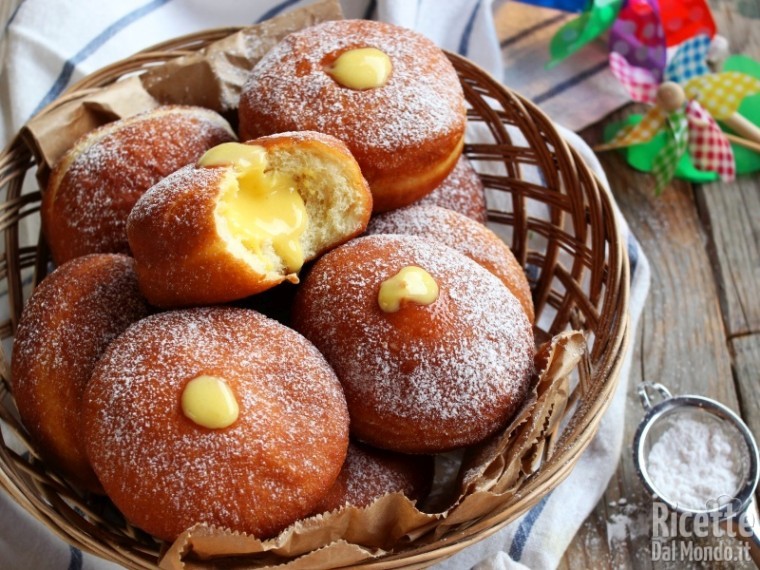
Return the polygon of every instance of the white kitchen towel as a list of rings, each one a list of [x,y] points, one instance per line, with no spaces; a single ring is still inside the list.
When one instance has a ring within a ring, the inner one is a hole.
[[[160,41],[208,28],[247,25],[312,2],[309,0],[46,0],[3,0],[0,54],[4,54],[0,69],[0,135],[3,147],[33,114],[59,95],[71,83],[104,66]],[[568,479],[515,523],[436,566],[441,569],[554,568],[583,521],[599,500],[617,466],[622,444],[624,404],[631,358],[628,352],[618,390],[598,433]],[[469,57],[497,78],[503,79],[504,59],[493,24],[493,0],[343,0],[345,16],[380,19],[419,30],[442,47]],[[65,544],[18,507],[6,493],[0,492],[0,568],[11,570],[103,569],[116,567]],[[631,303],[632,337],[646,296],[649,280],[648,263],[624,221],[619,215],[631,260],[632,290]],[[590,148],[572,132],[561,129],[562,134],[580,153],[606,186],[606,177]]]

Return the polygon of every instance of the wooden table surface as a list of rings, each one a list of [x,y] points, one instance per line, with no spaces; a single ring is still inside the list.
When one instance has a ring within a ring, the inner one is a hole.
[[[734,182],[697,185],[675,180],[660,196],[653,195],[653,176],[632,171],[619,153],[609,152],[599,155],[616,199],[650,262],[652,271],[651,288],[632,348],[634,362],[628,386],[624,442],[619,466],[600,502],[581,527],[560,565],[560,569],[653,568],[755,568],[753,562],[672,562],[652,560],[652,499],[645,491],[634,470],[631,449],[634,432],[644,414],[635,391],[641,381],[661,382],[675,394],[694,393],[714,398],[740,413],[754,434],[760,438],[760,214],[760,174],[742,176]],[[711,0],[711,7],[720,33],[729,39],[732,53],[741,53],[760,61],[760,0]],[[604,125],[628,115],[633,109],[626,108],[579,133],[591,146],[600,142]],[[734,539],[724,538],[694,539],[694,546],[738,546]],[[497,26],[499,17],[508,17],[507,9],[496,12]]]

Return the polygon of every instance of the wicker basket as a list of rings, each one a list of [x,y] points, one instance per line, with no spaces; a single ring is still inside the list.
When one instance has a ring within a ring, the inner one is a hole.
[[[465,152],[473,161],[487,188],[490,224],[503,237],[529,272],[537,316],[536,335],[540,341],[569,328],[585,331],[588,349],[581,361],[560,432],[545,446],[541,464],[512,500],[488,515],[454,526],[437,540],[406,543],[384,557],[367,561],[364,566],[374,568],[420,568],[440,560],[494,533],[530,508],[567,476],[595,433],[615,387],[628,336],[627,309],[629,290],[628,262],[609,196],[576,152],[563,141],[548,118],[530,102],[499,85],[482,70],[459,56],[449,54],[464,87],[470,124],[481,126],[491,140],[465,146]],[[9,387],[9,365],[3,354],[0,389],[0,416],[6,424],[0,438],[0,483],[17,502],[62,539],[79,548],[130,568],[155,568],[161,546],[121,520],[106,505],[89,503],[38,459],[18,421]],[[19,223],[28,216],[38,216],[40,191],[22,193],[22,185],[35,166],[31,150],[18,135],[0,157],[0,186],[8,192],[2,205],[0,225],[5,239],[5,252],[0,269],[0,278],[7,283],[9,318],[0,324],[6,354],[29,289],[46,274],[48,259],[45,243],[20,245]],[[84,78],[43,111],[42,115],[73,96],[201,48],[237,30],[218,29],[163,43]],[[18,454],[7,445],[11,431],[25,443],[31,453]]]

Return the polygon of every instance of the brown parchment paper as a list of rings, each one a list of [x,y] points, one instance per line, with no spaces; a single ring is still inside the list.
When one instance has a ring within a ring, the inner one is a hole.
[[[320,569],[350,566],[386,553],[435,541],[453,526],[488,515],[514,498],[515,490],[533,473],[549,449],[569,398],[569,376],[587,347],[582,333],[569,331],[555,337],[538,350],[533,390],[507,428],[486,442],[474,448],[437,457],[441,475],[428,504],[417,505],[398,492],[380,498],[366,508],[348,507],[299,521],[273,539],[265,540],[202,524],[190,528],[165,550],[160,562],[161,569],[256,568]],[[50,169],[77,138],[102,124],[154,108],[162,104],[185,104],[205,106],[226,115],[235,126],[234,117],[241,89],[249,71],[268,49],[290,32],[323,21],[342,18],[338,0],[325,0],[236,32],[195,53],[189,48],[188,53],[135,75],[128,75],[109,85],[61,97],[27,124],[21,134],[31,146],[39,165],[37,177],[44,190]]]

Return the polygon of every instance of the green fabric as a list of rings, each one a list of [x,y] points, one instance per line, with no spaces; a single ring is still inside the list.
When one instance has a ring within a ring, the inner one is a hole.
[[[553,68],[563,60],[573,54],[608,30],[614,23],[622,7],[623,0],[593,0],[591,6],[579,17],[572,20],[560,28],[553,37],[549,45],[550,61],[546,64],[547,69]]]
[[[738,145],[731,145],[734,151],[737,173],[743,174],[760,171],[760,154]],[[740,55],[735,55],[730,57],[724,62],[723,71],[737,71],[751,76],[760,79],[760,63],[746,56]],[[740,106],[738,112],[756,125],[760,125],[760,94],[745,97]],[[729,132],[733,132],[722,123],[720,127]]]
[[[620,150],[626,157],[627,161],[632,168],[642,172],[652,172],[654,159],[662,149],[667,139],[667,132],[664,128],[651,140],[645,143],[630,146]],[[685,152],[678,162],[674,176],[677,178],[699,183],[711,182],[719,179],[718,173],[698,170],[694,165],[688,152]],[[637,124],[641,119],[643,115],[631,115],[624,122],[608,124],[603,134],[605,141],[610,141],[618,130],[630,124]]]
[[[688,143],[688,123],[684,109],[680,109],[670,114],[667,120],[667,125],[665,143],[660,151],[653,159],[652,172],[655,178],[655,194],[659,195],[673,178],[681,157],[686,154]]]
[[[653,160],[665,143],[665,132],[663,129],[650,141],[620,149],[631,167],[641,172],[652,172]],[[694,165],[688,152],[681,157],[674,176],[680,179],[698,183],[704,183],[718,180],[719,176],[714,172],[698,170]],[[760,172],[760,154],[732,143],[732,147],[735,158],[737,175],[749,174],[755,172]],[[636,114],[628,117],[625,121],[609,124],[605,127],[604,136],[605,142],[611,140],[618,131],[629,124],[636,124],[641,121],[642,115]],[[760,125],[760,116],[750,120]]]

